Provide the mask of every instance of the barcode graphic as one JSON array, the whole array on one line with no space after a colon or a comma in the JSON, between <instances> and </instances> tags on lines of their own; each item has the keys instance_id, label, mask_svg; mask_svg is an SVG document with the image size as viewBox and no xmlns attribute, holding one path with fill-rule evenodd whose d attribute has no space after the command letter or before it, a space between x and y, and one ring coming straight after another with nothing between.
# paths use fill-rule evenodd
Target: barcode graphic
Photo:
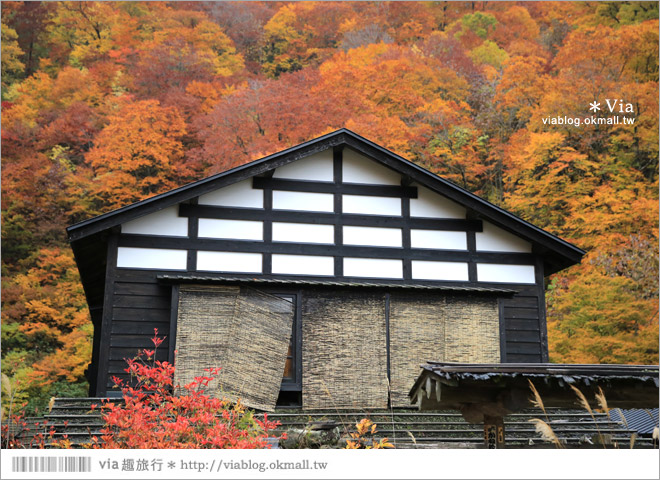
<instances>
[{"instance_id":1,"label":"barcode graphic","mask_svg":"<svg viewBox=\"0 0 660 480\"><path fill-rule=\"evenodd\" d=\"M91 472L91 457L84 456L74 457L46 457L22 456L12 458L12 472Z\"/></svg>"}]
</instances>

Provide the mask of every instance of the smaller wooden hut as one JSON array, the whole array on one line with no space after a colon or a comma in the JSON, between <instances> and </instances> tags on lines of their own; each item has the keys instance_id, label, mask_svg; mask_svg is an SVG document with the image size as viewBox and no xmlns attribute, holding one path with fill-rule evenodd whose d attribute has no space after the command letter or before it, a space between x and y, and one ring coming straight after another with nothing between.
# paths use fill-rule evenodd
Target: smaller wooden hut
<instances>
[{"instance_id":1,"label":"smaller wooden hut","mask_svg":"<svg viewBox=\"0 0 660 480\"><path fill-rule=\"evenodd\" d=\"M421 410L440 410L451 409L459 411L470 424L484 424L484 440L487 448L504 448L505 441L504 417L529 407L535 397L540 398L544 406L539 408L558 407L569 409L581 406L586 409L596 423L591 409L614 408L657 409L659 400L659 367L655 365L567 364L550 364L546 363L528 364L487 364L431 362L422 365L422 370L409 393L411 401ZM655 427L652 415L648 411L646 429ZM610 420L617 421L615 413L604 412ZM576 397L577 393L574 389L578 389L580 397Z\"/></svg>"}]
</instances>

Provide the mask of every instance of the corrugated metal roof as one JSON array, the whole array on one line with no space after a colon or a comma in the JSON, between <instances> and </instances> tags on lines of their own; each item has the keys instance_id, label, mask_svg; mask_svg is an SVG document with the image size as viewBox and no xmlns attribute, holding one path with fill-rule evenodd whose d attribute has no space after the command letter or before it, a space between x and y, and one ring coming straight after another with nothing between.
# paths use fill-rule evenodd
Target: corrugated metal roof
<instances>
[{"instance_id":1,"label":"corrugated metal roof","mask_svg":"<svg viewBox=\"0 0 660 480\"><path fill-rule=\"evenodd\" d=\"M659 408L647 409L621 409L617 408L610 410L610 415L612 419L624 425L629 429L637 432L641 435L652 435L654 428L659 426Z\"/></svg>"},{"instance_id":2,"label":"corrugated metal roof","mask_svg":"<svg viewBox=\"0 0 660 480\"><path fill-rule=\"evenodd\" d=\"M402 284L391 282L345 281L330 280L293 279L222 276L179 274L164 274L157 277L160 280L172 282L197 282L212 283L227 282L257 284L268 284L291 285L349 287L390 288L460 292L492 293L505 294L515 294L515 290L501 288L440 285L412 284Z\"/></svg>"}]
</instances>

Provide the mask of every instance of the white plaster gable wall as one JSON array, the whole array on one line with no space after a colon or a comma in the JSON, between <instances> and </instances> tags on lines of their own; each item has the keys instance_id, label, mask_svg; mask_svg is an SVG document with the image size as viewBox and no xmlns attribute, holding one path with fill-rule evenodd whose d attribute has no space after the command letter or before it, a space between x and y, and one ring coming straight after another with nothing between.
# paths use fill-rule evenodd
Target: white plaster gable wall
<instances>
[{"instance_id":1,"label":"white plaster gable wall","mask_svg":"<svg viewBox=\"0 0 660 480\"><path fill-rule=\"evenodd\" d=\"M272 259L272 272L278 274L328 276L334 275L334 258L329 256L295 255L283 254L273 254Z\"/></svg>"},{"instance_id":2,"label":"white plaster gable wall","mask_svg":"<svg viewBox=\"0 0 660 480\"><path fill-rule=\"evenodd\" d=\"M202 271L213 271L239 273L262 273L262 253L256 253L228 252L216 251L197 251L197 270Z\"/></svg>"},{"instance_id":3,"label":"white plaster gable wall","mask_svg":"<svg viewBox=\"0 0 660 480\"><path fill-rule=\"evenodd\" d=\"M466 232L444 231L425 230L411 229L411 246L414 248L435 249L456 250L467 250L467 237Z\"/></svg>"},{"instance_id":4,"label":"white plaster gable wall","mask_svg":"<svg viewBox=\"0 0 660 480\"><path fill-rule=\"evenodd\" d=\"M531 253L532 249L530 243L524 240L519 237L497 227L488 222L483 221L483 232L476 232L476 246L478 251L508 252L525 253Z\"/></svg>"},{"instance_id":5,"label":"white plaster gable wall","mask_svg":"<svg viewBox=\"0 0 660 480\"><path fill-rule=\"evenodd\" d=\"M178 216L178 204L125 223L121 225L121 232L127 234L153 235L183 237L188 235L188 218Z\"/></svg>"},{"instance_id":6,"label":"white plaster gable wall","mask_svg":"<svg viewBox=\"0 0 660 480\"><path fill-rule=\"evenodd\" d=\"M353 214L378 215L382 215L401 216L401 199L397 198L355 195L346 194L342 196L343 206L343 212Z\"/></svg>"},{"instance_id":7,"label":"white plaster gable wall","mask_svg":"<svg viewBox=\"0 0 660 480\"><path fill-rule=\"evenodd\" d=\"M289 215L286 221L272 221L272 243L320 244L334 245L337 237L348 247L376 247L400 250L402 258L378 258L378 250L366 258L353 256L349 253L341 260L345 277L403 279L403 259L404 232L401 228L378 226L379 219L369 225L342 225L337 233L334 225L298 219ZM240 209L264 210L264 189L253 188L252 179L247 179L200 196L198 200L199 205L237 208L238 218L225 219L199 218L198 238L208 240L236 240L264 243L264 221L257 219L240 219ZM335 276L335 259L330 255L319 255L318 247L313 254L305 252L305 246L301 246L290 252L272 253L270 267L273 274L327 276ZM346 147L343 151L342 180L346 184L401 186L401 175ZM180 249L119 247L117 267L171 270L186 270L187 246ZM261 253L242 252L238 251L197 251L195 267L197 271L240 273L263 273L263 262L270 260ZM123 224L121 230L124 234L184 237L188 236L188 217L178 217L177 205ZM274 178L305 182L334 182L333 150L329 149L279 167L273 174ZM456 202L417 184L412 184L418 189L418 197L409 199L411 218L444 219L466 219L467 210ZM335 200L333 193L275 190L271 193L273 211L333 213ZM403 199L395 197L349 194L345 193L341 196L342 213L348 214L399 217L403 214ZM410 229L410 246L415 249L446 251L468 251L468 234L463 231L434 230L422 227ZM532 248L530 243L484 220L482 232L476 232L476 250L480 252L530 253ZM468 264L464 261L438 261L431 257L427 260L412 260L410 264L412 280L468 281ZM535 283L534 265L510 265L477 261L477 281L503 283Z\"/></svg>"},{"instance_id":8,"label":"white plaster gable wall","mask_svg":"<svg viewBox=\"0 0 660 480\"><path fill-rule=\"evenodd\" d=\"M369 184L392 185L400 185L401 181L401 176L396 172L347 148L343 152L342 179L344 183Z\"/></svg>"},{"instance_id":9,"label":"white plaster gable wall","mask_svg":"<svg viewBox=\"0 0 660 480\"><path fill-rule=\"evenodd\" d=\"M535 267L531 265L487 264L477 263L477 278L479 282L505 283L535 284Z\"/></svg>"},{"instance_id":10,"label":"white plaster gable wall","mask_svg":"<svg viewBox=\"0 0 660 480\"><path fill-rule=\"evenodd\" d=\"M117 253L117 267L124 268L151 269L176 270L186 270L187 262L187 250L146 248L124 247L119 247Z\"/></svg>"},{"instance_id":11,"label":"white plaster gable wall","mask_svg":"<svg viewBox=\"0 0 660 480\"><path fill-rule=\"evenodd\" d=\"M279 210L302 211L333 212L334 206L334 198L332 194L325 193L307 192L277 191L273 191L273 210Z\"/></svg>"},{"instance_id":12,"label":"white plaster gable wall","mask_svg":"<svg viewBox=\"0 0 660 480\"><path fill-rule=\"evenodd\" d=\"M198 225L198 238L205 238L232 239L243 240L248 240L263 241L263 222L257 221L200 218Z\"/></svg>"},{"instance_id":13,"label":"white plaster gable wall","mask_svg":"<svg viewBox=\"0 0 660 480\"><path fill-rule=\"evenodd\" d=\"M263 208L263 191L261 190L252 188L252 179L247 179L200 196L197 202L202 205L208 205L232 207L255 208Z\"/></svg>"},{"instance_id":14,"label":"white plaster gable wall","mask_svg":"<svg viewBox=\"0 0 660 480\"><path fill-rule=\"evenodd\" d=\"M290 179L310 181L315 181L332 182L334 177L333 172L333 151L329 149L296 161L276 169L273 175L274 178Z\"/></svg>"},{"instance_id":15,"label":"white plaster gable wall","mask_svg":"<svg viewBox=\"0 0 660 480\"><path fill-rule=\"evenodd\" d=\"M402 247L402 229L390 228L353 226L343 226L343 244L348 245L377 246L390 247Z\"/></svg>"},{"instance_id":16,"label":"white plaster gable wall","mask_svg":"<svg viewBox=\"0 0 660 480\"><path fill-rule=\"evenodd\" d=\"M279 242L313 243L318 244L334 244L334 225L328 225L307 224L299 223L273 222L272 229L272 236L274 242Z\"/></svg>"},{"instance_id":17,"label":"white plaster gable wall","mask_svg":"<svg viewBox=\"0 0 660 480\"><path fill-rule=\"evenodd\" d=\"M410 209L412 217L443 218L449 218L462 219L466 218L466 209L458 204L450 200L445 197L419 185L413 184L413 186L417 186L418 190L418 198L410 200Z\"/></svg>"}]
</instances>

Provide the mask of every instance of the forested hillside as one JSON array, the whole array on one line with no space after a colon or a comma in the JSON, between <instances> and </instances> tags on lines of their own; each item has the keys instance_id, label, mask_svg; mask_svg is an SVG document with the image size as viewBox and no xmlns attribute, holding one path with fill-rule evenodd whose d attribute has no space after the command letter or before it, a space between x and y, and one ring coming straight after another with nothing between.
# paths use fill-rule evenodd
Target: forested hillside
<instances>
[{"instance_id":1,"label":"forested hillside","mask_svg":"<svg viewBox=\"0 0 660 480\"><path fill-rule=\"evenodd\" d=\"M657 2L95 2L2 2L2 371L17 382L33 406L54 395L87 394L84 373L91 354L92 325L64 228L71 224L264 156L344 126L588 251L583 263L551 277L548 286L548 323L552 362L609 363L658 363L658 6ZM576 125L565 120L593 118L611 122ZM614 122L625 116L633 123Z\"/></svg>"}]
</instances>

